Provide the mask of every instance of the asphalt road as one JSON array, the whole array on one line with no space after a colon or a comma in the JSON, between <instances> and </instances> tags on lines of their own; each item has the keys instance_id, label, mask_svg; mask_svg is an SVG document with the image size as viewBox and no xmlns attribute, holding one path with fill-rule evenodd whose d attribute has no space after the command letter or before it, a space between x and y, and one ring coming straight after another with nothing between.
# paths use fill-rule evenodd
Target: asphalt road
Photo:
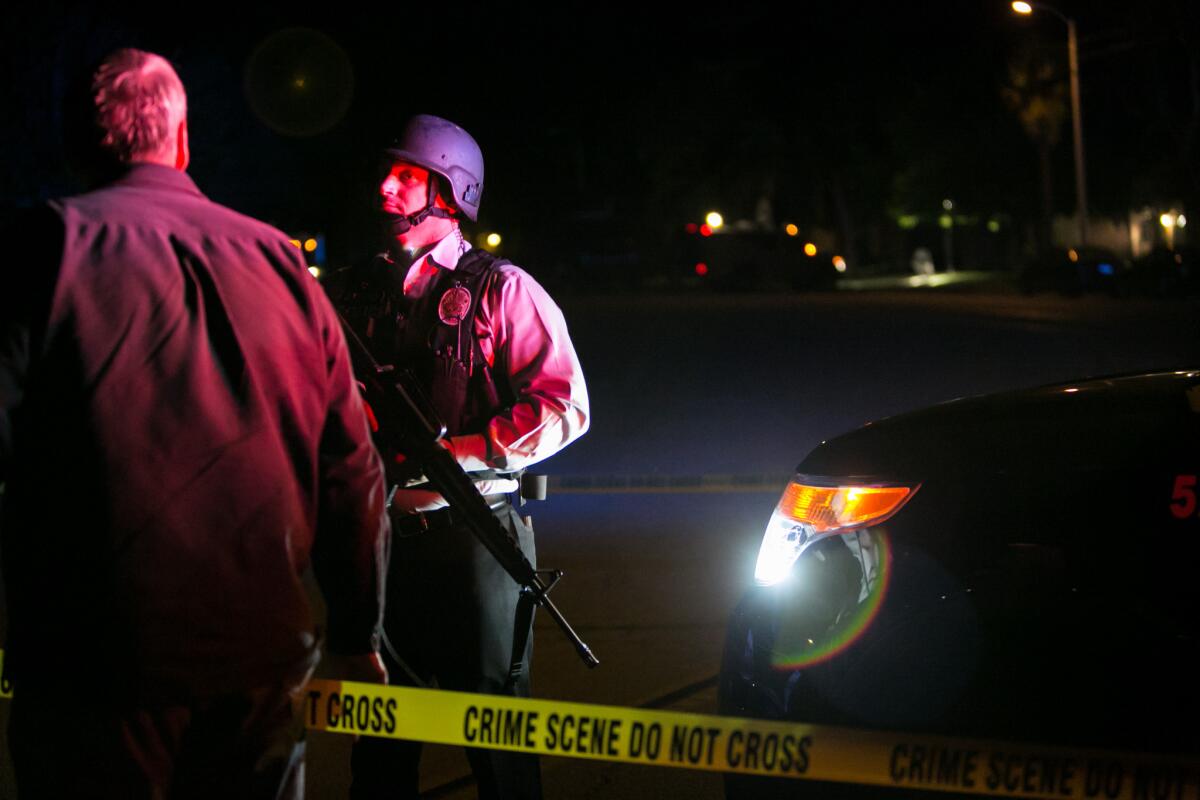
<instances>
[{"instance_id":1,"label":"asphalt road","mask_svg":"<svg viewBox=\"0 0 1200 800\"><path fill-rule=\"evenodd\" d=\"M1200 364L1200 302L911 292L806 295L561 298L590 385L593 430L545 466L559 487L546 502L532 504L540 563L567 571L554 600L603 662L588 672L554 627L538 619L534 692L542 697L625 705L646 705L678 692L668 708L714 712L715 691L707 680L717 673L725 618L750 579L762 529L789 473L806 452L822 440L880 417L959 397L1097 375ZM720 797L719 775L548 758L543 764L547 796L561 798L688 796L694 800ZM465 761L457 751L434 747L421 785L435 797L474 797ZM339 779L318 788L317 781L344 775L345 743L325 734L314 741L310 767L314 798L342 797Z\"/></svg>"},{"instance_id":2,"label":"asphalt road","mask_svg":"<svg viewBox=\"0 0 1200 800\"><path fill-rule=\"evenodd\" d=\"M543 697L626 705L661 703L688 710L712 711L724 619L750 579L759 537L786 478L799 459L819 441L877 418L953 398L1086 376L1200 364L1200 301L1164 302L973 293L846 293L818 295L561 298L589 382L594 422L589 434L545 466L559 487L548 501L532 504L541 564L567 571L554 599L603 662L588 672L555 630L539 617L534 670L534 693ZM547 759L543 769L549 798L690 796L694 800L720 796L719 776L682 771ZM318 733L310 738L309 795L317 800L345 797L347 737ZM436 797L473 797L465 763L459 752L431 747L422 786ZM7 762L0 764L0 798L9 793Z\"/></svg>"}]
</instances>

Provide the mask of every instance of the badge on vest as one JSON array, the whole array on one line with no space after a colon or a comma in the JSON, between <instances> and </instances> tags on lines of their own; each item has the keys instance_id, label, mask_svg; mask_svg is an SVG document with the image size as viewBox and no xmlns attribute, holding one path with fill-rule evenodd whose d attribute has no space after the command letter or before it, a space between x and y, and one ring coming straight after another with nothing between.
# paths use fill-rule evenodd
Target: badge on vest
<instances>
[{"instance_id":1,"label":"badge on vest","mask_svg":"<svg viewBox=\"0 0 1200 800\"><path fill-rule=\"evenodd\" d=\"M472 299L471 292L462 286L454 286L445 292L439 302L438 313L442 322L448 325L457 325L464 320L470 308Z\"/></svg>"}]
</instances>

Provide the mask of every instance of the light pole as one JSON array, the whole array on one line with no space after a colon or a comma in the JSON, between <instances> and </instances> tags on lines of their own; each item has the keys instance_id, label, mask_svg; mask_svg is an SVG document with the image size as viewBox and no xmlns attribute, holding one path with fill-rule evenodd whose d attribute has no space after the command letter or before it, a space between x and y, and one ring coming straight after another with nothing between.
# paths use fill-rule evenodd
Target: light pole
<instances>
[{"instance_id":1,"label":"light pole","mask_svg":"<svg viewBox=\"0 0 1200 800\"><path fill-rule=\"evenodd\" d=\"M1068 36L1068 48L1075 170L1077 202L1077 234L1080 247L1086 245L1088 236L1088 215L1081 104L1079 78L1076 27L1073 19L1065 15L1052 6L1042 3L1033 3L1017 0L1010 5L1017 14L1029 15L1035 10L1047 11L1057 17L1066 24Z\"/></svg>"}]
</instances>

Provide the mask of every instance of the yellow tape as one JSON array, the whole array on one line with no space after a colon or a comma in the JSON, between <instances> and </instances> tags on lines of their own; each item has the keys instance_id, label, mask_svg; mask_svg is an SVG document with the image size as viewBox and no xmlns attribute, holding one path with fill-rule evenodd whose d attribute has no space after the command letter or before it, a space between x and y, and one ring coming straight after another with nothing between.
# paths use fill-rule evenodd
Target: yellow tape
<instances>
[{"instance_id":1,"label":"yellow tape","mask_svg":"<svg viewBox=\"0 0 1200 800\"><path fill-rule=\"evenodd\" d=\"M559 701L516 698L317 679L309 684L300 699L306 725L313 730L647 765L984 795L1121 800L1200 800L1200 758L1143 755L895 733Z\"/></svg>"},{"instance_id":2,"label":"yellow tape","mask_svg":"<svg viewBox=\"0 0 1200 800\"><path fill-rule=\"evenodd\" d=\"M1200 759L1127 754L891 733L696 714L544 700L523 699L335 681L313 681L303 699L306 725L321 730L617 762L816 780L1017 797L1102 798L1106 800L1200 800Z\"/></svg>"}]
</instances>

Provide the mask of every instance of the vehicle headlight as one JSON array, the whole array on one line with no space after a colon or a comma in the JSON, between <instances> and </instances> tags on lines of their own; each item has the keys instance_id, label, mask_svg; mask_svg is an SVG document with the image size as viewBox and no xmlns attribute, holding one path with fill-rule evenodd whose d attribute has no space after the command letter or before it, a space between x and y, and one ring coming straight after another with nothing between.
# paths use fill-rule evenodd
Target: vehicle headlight
<instances>
[{"instance_id":1,"label":"vehicle headlight","mask_svg":"<svg viewBox=\"0 0 1200 800\"><path fill-rule=\"evenodd\" d=\"M799 555L813 543L829 536L881 523L893 515L913 496L920 486L891 483L855 483L841 482L837 479L797 474L788 484L769 522L762 541L755 570L755 579L758 584L766 586L774 585L786 578Z\"/></svg>"}]
</instances>

